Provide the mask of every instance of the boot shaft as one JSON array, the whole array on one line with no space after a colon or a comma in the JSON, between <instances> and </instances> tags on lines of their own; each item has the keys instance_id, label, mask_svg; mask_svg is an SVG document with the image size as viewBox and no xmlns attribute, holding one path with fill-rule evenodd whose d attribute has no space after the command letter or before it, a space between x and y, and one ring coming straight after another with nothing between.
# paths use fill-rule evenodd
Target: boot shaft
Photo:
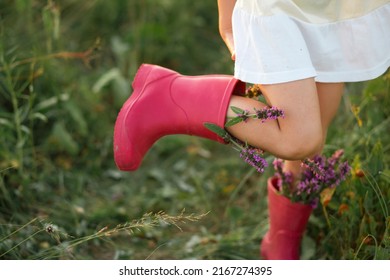
<instances>
[{"instance_id":1,"label":"boot shaft","mask_svg":"<svg viewBox=\"0 0 390 280\"><path fill-rule=\"evenodd\" d=\"M225 142L218 136L204 127L204 123L213 123L223 128L226 121L226 116L231 95L233 94L242 95L245 93L245 84L235 79L232 76L222 75L184 76L180 75L172 81L171 88L171 93L172 101L181 109L185 116L183 126L185 130L184 134L200 136L223 143Z\"/></svg>"},{"instance_id":2,"label":"boot shaft","mask_svg":"<svg viewBox=\"0 0 390 280\"><path fill-rule=\"evenodd\" d=\"M268 202L270 225L270 232L284 231L292 236L296 235L298 237L302 236L309 218L312 212L312 206L299 203L294 203L290 201L287 197L283 196L277 192L277 180L281 179L274 177L268 180Z\"/></svg>"},{"instance_id":3,"label":"boot shaft","mask_svg":"<svg viewBox=\"0 0 390 280\"><path fill-rule=\"evenodd\" d=\"M299 260L301 240L311 213L313 208L309 205L305 205L300 203L293 203L287 198L279 194L277 191L278 182L279 178L273 177L268 180L268 197L269 219L270 228L264 237L261 244L260 251L261 255L264 259L275 260Z\"/></svg>"},{"instance_id":4,"label":"boot shaft","mask_svg":"<svg viewBox=\"0 0 390 280\"><path fill-rule=\"evenodd\" d=\"M225 75L214 75L186 76L165 68L153 65L144 64L142 65L133 82L134 91L139 91L143 94L136 102L141 102L145 101L146 105L140 108L134 107L133 110L140 110L136 113L140 116L148 113L148 118L153 118L154 122L149 124L154 131L160 131L159 137L171 134L183 134L199 136L211 139L222 143L224 141L214 133L204 128L204 123L209 122L224 127L229 102L232 94L238 94L243 95L245 92L245 84L231 76Z\"/></svg>"}]
</instances>

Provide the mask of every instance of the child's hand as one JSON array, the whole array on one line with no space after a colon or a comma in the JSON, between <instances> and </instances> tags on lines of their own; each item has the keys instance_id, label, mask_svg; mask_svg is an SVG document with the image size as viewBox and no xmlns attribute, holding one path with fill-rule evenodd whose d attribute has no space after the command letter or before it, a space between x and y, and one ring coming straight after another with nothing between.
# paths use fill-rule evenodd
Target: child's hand
<instances>
[{"instance_id":1,"label":"child's hand","mask_svg":"<svg viewBox=\"0 0 390 280\"><path fill-rule=\"evenodd\" d=\"M235 60L235 52L233 35L232 28L232 15L236 0L218 0L219 22L219 31L222 38L225 43L230 51L232 60Z\"/></svg>"},{"instance_id":2,"label":"child's hand","mask_svg":"<svg viewBox=\"0 0 390 280\"><path fill-rule=\"evenodd\" d=\"M231 58L234 62L235 58L235 50L234 43L233 34L231 30L225 30L227 31L221 30L221 34L222 38L229 50L231 54Z\"/></svg>"},{"instance_id":3,"label":"child's hand","mask_svg":"<svg viewBox=\"0 0 390 280\"><path fill-rule=\"evenodd\" d=\"M235 58L235 53L234 51L231 57L231 58L234 62L236 57Z\"/></svg>"}]
</instances>

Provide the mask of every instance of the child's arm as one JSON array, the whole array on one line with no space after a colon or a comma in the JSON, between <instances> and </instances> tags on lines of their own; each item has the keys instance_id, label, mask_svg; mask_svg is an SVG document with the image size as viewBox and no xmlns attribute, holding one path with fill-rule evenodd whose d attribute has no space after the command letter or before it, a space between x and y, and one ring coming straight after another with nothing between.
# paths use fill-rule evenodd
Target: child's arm
<instances>
[{"instance_id":1,"label":"child's arm","mask_svg":"<svg viewBox=\"0 0 390 280\"><path fill-rule=\"evenodd\" d=\"M221 36L223 40L227 46L232 56L232 59L235 60L234 43L232 28L232 15L234 6L236 2L236 0L218 0L219 25L219 31Z\"/></svg>"}]
</instances>

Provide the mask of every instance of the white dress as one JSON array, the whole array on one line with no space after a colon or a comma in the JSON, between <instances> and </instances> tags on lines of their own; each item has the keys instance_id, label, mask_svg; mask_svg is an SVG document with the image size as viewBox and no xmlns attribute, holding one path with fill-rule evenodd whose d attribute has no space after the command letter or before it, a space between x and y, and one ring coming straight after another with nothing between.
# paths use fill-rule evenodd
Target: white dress
<instances>
[{"instance_id":1,"label":"white dress","mask_svg":"<svg viewBox=\"0 0 390 280\"><path fill-rule=\"evenodd\" d=\"M369 80L377 77L384 73L390 66L390 0L237 0L232 17L236 57L235 66L235 77L245 82L257 84L273 84L313 77L319 82L351 82Z\"/></svg>"}]
</instances>

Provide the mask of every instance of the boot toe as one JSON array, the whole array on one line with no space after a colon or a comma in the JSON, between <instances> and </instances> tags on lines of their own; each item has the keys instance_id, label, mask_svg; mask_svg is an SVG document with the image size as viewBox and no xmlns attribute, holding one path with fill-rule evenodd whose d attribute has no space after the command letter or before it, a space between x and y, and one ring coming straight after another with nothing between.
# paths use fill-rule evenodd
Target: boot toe
<instances>
[{"instance_id":1,"label":"boot toe","mask_svg":"<svg viewBox=\"0 0 390 280\"><path fill-rule=\"evenodd\" d=\"M114 159L117 166L120 170L125 171L133 171L139 168L140 162L139 157L138 157L136 152L132 149L131 145L127 144L128 145L123 146L116 144L114 144Z\"/></svg>"}]
</instances>

